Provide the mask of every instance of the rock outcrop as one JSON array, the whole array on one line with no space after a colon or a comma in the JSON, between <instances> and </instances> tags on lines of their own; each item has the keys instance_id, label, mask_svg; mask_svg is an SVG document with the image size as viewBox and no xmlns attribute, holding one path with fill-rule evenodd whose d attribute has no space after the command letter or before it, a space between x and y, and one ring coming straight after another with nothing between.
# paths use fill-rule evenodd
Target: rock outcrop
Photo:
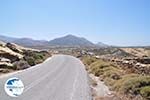
<instances>
[{"instance_id":1,"label":"rock outcrop","mask_svg":"<svg viewBox=\"0 0 150 100\"><path fill-rule=\"evenodd\" d=\"M34 49L27 48L17 45L13 43L5 43L0 41L0 73L7 72L15 70L20 70L28 68L35 65L36 64L43 62L46 58L50 56L49 53L50 52L45 51L41 51Z\"/></svg>"},{"instance_id":2,"label":"rock outcrop","mask_svg":"<svg viewBox=\"0 0 150 100\"><path fill-rule=\"evenodd\" d=\"M20 48L18 48L20 47L13 43L7 43L6 46L7 47L13 51L18 53L22 53L24 51Z\"/></svg>"}]
</instances>

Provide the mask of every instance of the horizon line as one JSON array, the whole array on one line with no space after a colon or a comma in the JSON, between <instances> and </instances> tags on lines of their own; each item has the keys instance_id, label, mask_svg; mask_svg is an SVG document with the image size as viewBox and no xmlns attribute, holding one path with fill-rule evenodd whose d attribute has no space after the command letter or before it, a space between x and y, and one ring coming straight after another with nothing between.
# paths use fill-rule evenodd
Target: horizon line
<instances>
[{"instance_id":1,"label":"horizon line","mask_svg":"<svg viewBox=\"0 0 150 100\"><path fill-rule=\"evenodd\" d=\"M50 41L55 39L58 38L64 37L70 35L81 38L84 38L89 41L93 43L94 44L102 43L109 46L116 47L149 47L150 45L115 45L107 43L102 42L98 41L100 42L95 42L91 41L84 37L80 37L80 36L68 33L69 34L62 35L64 36L52 37L54 38L49 40L45 39L36 39L32 37L26 37L22 36L22 37L11 36L0 34L0 36L2 36L10 38L23 39L29 39L37 41ZM0 41L1 41L1 40L0 39Z\"/></svg>"}]
</instances>

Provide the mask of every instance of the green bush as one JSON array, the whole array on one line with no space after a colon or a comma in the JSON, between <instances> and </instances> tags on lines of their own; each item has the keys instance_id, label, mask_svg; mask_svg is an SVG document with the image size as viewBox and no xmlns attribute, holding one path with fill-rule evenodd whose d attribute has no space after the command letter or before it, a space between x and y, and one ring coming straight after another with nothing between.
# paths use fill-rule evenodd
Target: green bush
<instances>
[{"instance_id":1,"label":"green bush","mask_svg":"<svg viewBox=\"0 0 150 100\"><path fill-rule=\"evenodd\" d=\"M89 65L96 61L97 61L97 59L93 57L86 56L84 57L83 58L83 63L87 65Z\"/></svg>"},{"instance_id":2,"label":"green bush","mask_svg":"<svg viewBox=\"0 0 150 100\"><path fill-rule=\"evenodd\" d=\"M44 58L43 54L37 53L36 52L33 56L34 59L36 60L40 59L44 59Z\"/></svg>"},{"instance_id":3,"label":"green bush","mask_svg":"<svg viewBox=\"0 0 150 100\"><path fill-rule=\"evenodd\" d=\"M12 65L14 66L11 66L3 65L1 68L9 69L16 70L16 66Z\"/></svg>"},{"instance_id":4,"label":"green bush","mask_svg":"<svg viewBox=\"0 0 150 100\"><path fill-rule=\"evenodd\" d=\"M32 57L26 57L26 60L30 66L34 66L36 63L35 64L35 59Z\"/></svg>"},{"instance_id":5,"label":"green bush","mask_svg":"<svg viewBox=\"0 0 150 100\"><path fill-rule=\"evenodd\" d=\"M141 88L140 93L143 97L147 99L147 100L150 99L150 86L146 86Z\"/></svg>"},{"instance_id":6,"label":"green bush","mask_svg":"<svg viewBox=\"0 0 150 100\"><path fill-rule=\"evenodd\" d=\"M124 76L122 79L121 79L116 82L114 86L114 89L122 93L127 94L137 95L141 93L143 97L144 94L144 96L149 94L149 90L148 93L145 94L146 91L147 93L147 88L145 89L144 87L150 86L150 76L144 76L133 74L129 75Z\"/></svg>"},{"instance_id":7,"label":"green bush","mask_svg":"<svg viewBox=\"0 0 150 100\"><path fill-rule=\"evenodd\" d=\"M95 62L91 64L89 68L90 68L90 72L97 76L103 75L101 76L105 78L106 77L112 77L113 79L113 75L117 75L116 76L118 75L118 79L120 74L121 74L121 70L120 69L113 66L112 65L111 63L103 61L104 60L99 60L95 61Z\"/></svg>"},{"instance_id":8,"label":"green bush","mask_svg":"<svg viewBox=\"0 0 150 100\"><path fill-rule=\"evenodd\" d=\"M105 63L101 60L98 60L96 61L89 66L90 70L90 72L94 74L95 76L99 76L103 74L104 72L104 68L109 67L109 64Z\"/></svg>"},{"instance_id":9,"label":"green bush","mask_svg":"<svg viewBox=\"0 0 150 100\"><path fill-rule=\"evenodd\" d=\"M104 79L105 84L109 86L115 85L113 84L117 81L111 78L107 77ZM112 89L112 87L109 88Z\"/></svg>"},{"instance_id":10,"label":"green bush","mask_svg":"<svg viewBox=\"0 0 150 100\"><path fill-rule=\"evenodd\" d=\"M33 65L41 63L46 59L46 54L42 52L30 51L26 51L24 52L25 58L24 56L25 61L27 61L29 65L33 66Z\"/></svg>"},{"instance_id":11,"label":"green bush","mask_svg":"<svg viewBox=\"0 0 150 100\"><path fill-rule=\"evenodd\" d=\"M113 85L113 89L117 91L119 91L119 90L122 86L124 82L131 78L138 77L140 75L136 74L127 74L129 75L124 75L120 80L116 81L117 82Z\"/></svg>"},{"instance_id":12,"label":"green bush","mask_svg":"<svg viewBox=\"0 0 150 100\"><path fill-rule=\"evenodd\" d=\"M117 80L121 78L121 74L122 74L121 70L114 67L113 67L109 66L111 67L106 68L102 71L104 71L103 77L106 78L106 77L113 78L111 79Z\"/></svg>"}]
</instances>

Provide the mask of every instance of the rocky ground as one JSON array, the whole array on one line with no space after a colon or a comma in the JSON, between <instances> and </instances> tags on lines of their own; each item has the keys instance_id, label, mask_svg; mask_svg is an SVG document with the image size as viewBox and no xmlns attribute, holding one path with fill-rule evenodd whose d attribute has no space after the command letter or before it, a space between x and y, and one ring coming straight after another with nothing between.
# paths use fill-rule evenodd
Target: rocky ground
<instances>
[{"instance_id":1,"label":"rocky ground","mask_svg":"<svg viewBox=\"0 0 150 100\"><path fill-rule=\"evenodd\" d=\"M27 48L17 45L13 43L5 43L1 41L0 42L0 74L11 72L13 71L25 69L30 67L36 64L43 62L47 57L51 56L49 52L45 51L41 51L33 49Z\"/></svg>"},{"instance_id":2,"label":"rocky ground","mask_svg":"<svg viewBox=\"0 0 150 100\"><path fill-rule=\"evenodd\" d=\"M81 59L85 65L88 72L93 81L92 80L92 85L91 87L93 92L93 96L94 100L149 100L150 98L150 62L149 49L147 48L122 48L117 49L113 48L110 50L105 48L105 49L100 50L90 50L90 54L88 50L82 51L78 51L78 55L77 57L81 58ZM103 50L104 50L105 53L103 53ZM133 52L128 52L131 51Z\"/></svg>"}]
</instances>

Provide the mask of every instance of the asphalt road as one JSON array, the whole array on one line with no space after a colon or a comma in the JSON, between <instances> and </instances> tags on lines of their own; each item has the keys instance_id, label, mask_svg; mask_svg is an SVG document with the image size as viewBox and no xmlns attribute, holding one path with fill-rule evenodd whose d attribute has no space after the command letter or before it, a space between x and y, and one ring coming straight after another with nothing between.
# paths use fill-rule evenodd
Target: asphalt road
<instances>
[{"instance_id":1,"label":"asphalt road","mask_svg":"<svg viewBox=\"0 0 150 100\"><path fill-rule=\"evenodd\" d=\"M87 74L81 61L74 57L65 55L57 55L50 58L43 63L27 69L4 77L0 77L0 100L92 100L91 97L90 89L89 87ZM17 77L21 79L24 84L25 88L23 94L18 97L11 97L7 95L4 89L4 85L7 79L12 77Z\"/></svg>"}]
</instances>

